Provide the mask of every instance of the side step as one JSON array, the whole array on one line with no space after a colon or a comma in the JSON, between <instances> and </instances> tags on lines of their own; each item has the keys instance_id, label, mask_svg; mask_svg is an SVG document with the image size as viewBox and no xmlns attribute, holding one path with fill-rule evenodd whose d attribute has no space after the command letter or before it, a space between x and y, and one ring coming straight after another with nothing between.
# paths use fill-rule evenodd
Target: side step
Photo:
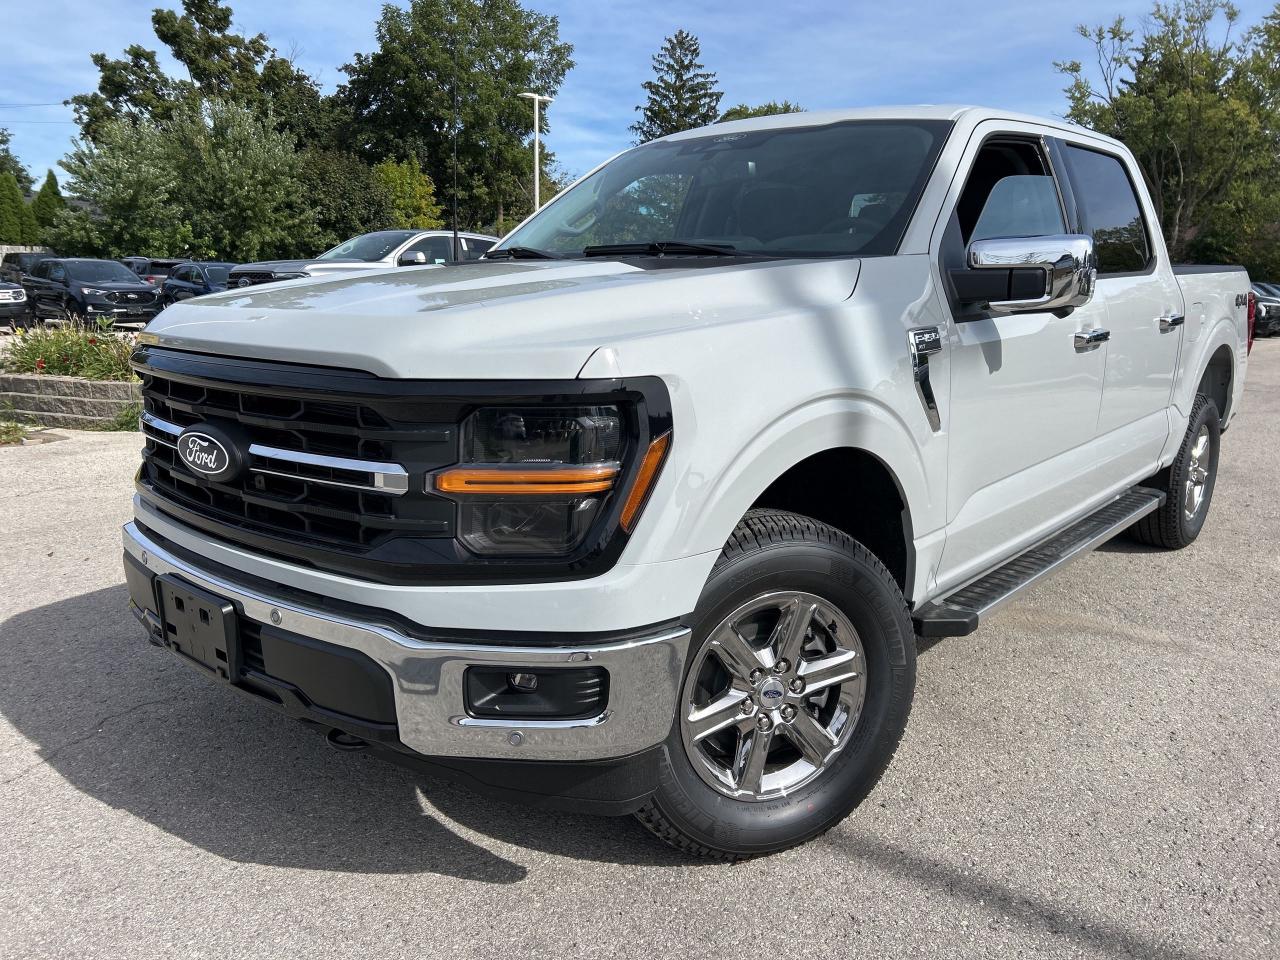
<instances>
[{"instance_id":1,"label":"side step","mask_svg":"<svg viewBox=\"0 0 1280 960\"><path fill-rule=\"evenodd\" d=\"M994 570L941 598L922 605L913 615L916 632L923 637L965 636L974 632L982 619L1029 587L1117 535L1142 517L1162 507L1166 496L1164 492L1143 487L1135 487L1093 513L1027 550Z\"/></svg>"}]
</instances>

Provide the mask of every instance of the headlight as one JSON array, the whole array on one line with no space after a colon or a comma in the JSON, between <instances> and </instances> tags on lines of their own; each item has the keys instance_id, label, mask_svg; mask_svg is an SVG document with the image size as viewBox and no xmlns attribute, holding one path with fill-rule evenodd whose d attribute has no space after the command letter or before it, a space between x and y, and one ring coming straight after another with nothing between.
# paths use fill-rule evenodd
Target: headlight
<instances>
[{"instance_id":1,"label":"headlight","mask_svg":"<svg viewBox=\"0 0 1280 960\"><path fill-rule=\"evenodd\" d=\"M108 290L88 287L82 287L82 294L90 296L106 296L109 292Z\"/></svg>"},{"instance_id":2,"label":"headlight","mask_svg":"<svg viewBox=\"0 0 1280 960\"><path fill-rule=\"evenodd\" d=\"M9 291L9 299L14 302L22 302L26 300L26 296L25 289L20 288L15 290Z\"/></svg>"},{"instance_id":3,"label":"headlight","mask_svg":"<svg viewBox=\"0 0 1280 960\"><path fill-rule=\"evenodd\" d=\"M434 475L433 489L459 501L459 539L474 553L491 556L564 556L580 545L611 496L622 475L623 421L618 407L610 405L548 408L484 408L468 417L462 428L462 464Z\"/></svg>"}]
</instances>

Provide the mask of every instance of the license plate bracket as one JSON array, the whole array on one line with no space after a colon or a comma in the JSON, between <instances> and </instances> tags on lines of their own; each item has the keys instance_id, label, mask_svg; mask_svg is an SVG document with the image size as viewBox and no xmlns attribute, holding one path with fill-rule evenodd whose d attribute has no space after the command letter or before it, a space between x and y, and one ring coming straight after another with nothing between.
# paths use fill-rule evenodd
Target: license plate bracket
<instances>
[{"instance_id":1,"label":"license plate bracket","mask_svg":"<svg viewBox=\"0 0 1280 960\"><path fill-rule=\"evenodd\" d=\"M160 608L164 645L194 666L225 682L236 682L240 671L240 652L235 607L230 601L189 584L173 575L166 574L158 578Z\"/></svg>"}]
</instances>

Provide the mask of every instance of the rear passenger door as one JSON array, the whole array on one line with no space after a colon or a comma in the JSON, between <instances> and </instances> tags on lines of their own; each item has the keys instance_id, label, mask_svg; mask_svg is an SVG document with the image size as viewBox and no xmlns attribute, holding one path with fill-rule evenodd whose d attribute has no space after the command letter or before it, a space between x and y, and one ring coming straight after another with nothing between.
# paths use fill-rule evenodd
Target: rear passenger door
<instances>
[{"instance_id":1,"label":"rear passenger door","mask_svg":"<svg viewBox=\"0 0 1280 960\"><path fill-rule=\"evenodd\" d=\"M1083 232L1093 235L1099 265L1095 301L1106 308L1109 331L1097 455L1108 480L1118 483L1151 472L1168 435L1167 412L1184 329L1182 294L1154 231L1154 211L1144 210L1145 193L1137 189L1141 174L1123 156L1095 145L1065 141L1061 146Z\"/></svg>"}]
</instances>

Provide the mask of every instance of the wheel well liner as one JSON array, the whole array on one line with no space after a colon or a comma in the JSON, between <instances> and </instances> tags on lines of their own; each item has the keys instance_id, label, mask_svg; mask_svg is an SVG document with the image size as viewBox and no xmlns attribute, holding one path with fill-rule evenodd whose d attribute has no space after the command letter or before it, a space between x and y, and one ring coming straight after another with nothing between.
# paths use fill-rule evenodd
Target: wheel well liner
<instances>
[{"instance_id":1,"label":"wheel well liner","mask_svg":"<svg viewBox=\"0 0 1280 960\"><path fill-rule=\"evenodd\" d=\"M795 464L770 484L752 505L752 509L767 508L784 510L804 515L839 529L864 545L884 564L909 600L914 576L914 543L909 509L898 480L884 462L869 452L856 448L834 448L817 453Z\"/></svg>"},{"instance_id":2,"label":"wheel well liner","mask_svg":"<svg viewBox=\"0 0 1280 960\"><path fill-rule=\"evenodd\" d=\"M1218 409L1220 419L1225 422L1228 416L1232 393L1233 359L1230 348L1225 344L1218 347L1211 358L1197 388L1197 393L1203 393L1215 402Z\"/></svg>"}]
</instances>

